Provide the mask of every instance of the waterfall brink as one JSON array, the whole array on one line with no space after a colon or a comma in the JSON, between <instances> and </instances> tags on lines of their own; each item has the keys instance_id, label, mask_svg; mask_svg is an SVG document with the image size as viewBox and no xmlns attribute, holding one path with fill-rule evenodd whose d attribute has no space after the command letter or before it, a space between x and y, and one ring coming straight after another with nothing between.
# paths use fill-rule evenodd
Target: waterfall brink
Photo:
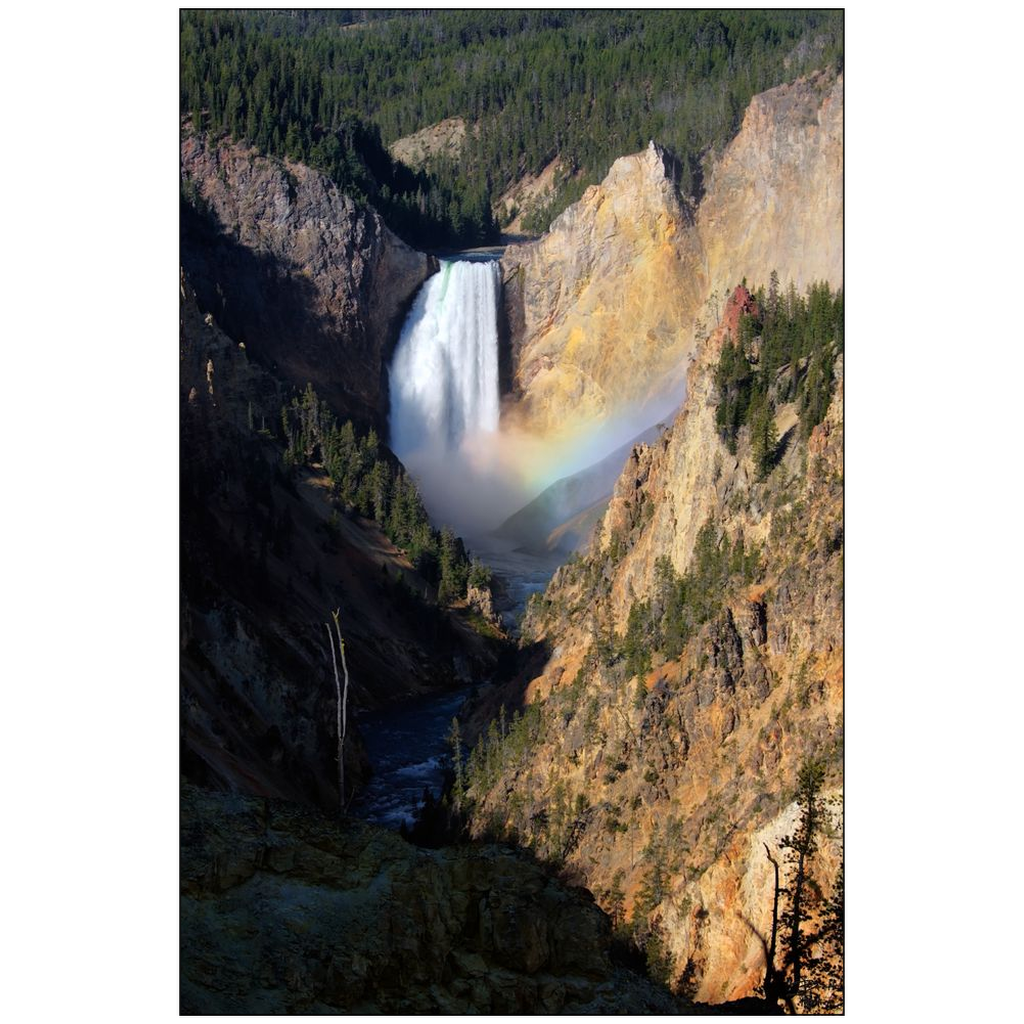
<instances>
[{"instance_id":1,"label":"waterfall brink","mask_svg":"<svg viewBox=\"0 0 1024 1024\"><path fill-rule=\"evenodd\" d=\"M417 453L456 451L467 437L497 431L499 416L497 313L500 279L498 263L492 260L443 262L440 272L431 277L419 293L404 325L390 371L391 447L401 459L415 458Z\"/></svg>"}]
</instances>

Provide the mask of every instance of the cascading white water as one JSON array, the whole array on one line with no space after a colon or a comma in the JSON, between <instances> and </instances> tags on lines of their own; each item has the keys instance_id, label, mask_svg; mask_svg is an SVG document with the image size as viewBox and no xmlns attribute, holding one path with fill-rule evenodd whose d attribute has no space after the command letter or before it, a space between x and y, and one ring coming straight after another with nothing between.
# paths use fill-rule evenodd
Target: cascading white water
<instances>
[{"instance_id":1,"label":"cascading white water","mask_svg":"<svg viewBox=\"0 0 1024 1024\"><path fill-rule=\"evenodd\" d=\"M439 272L429 279L419 293L403 327L390 372L391 446L400 459L415 459L417 453L455 451L466 437L498 430L499 413L497 313L500 279L497 260L475 261L444 261Z\"/></svg>"},{"instance_id":2,"label":"cascading white water","mask_svg":"<svg viewBox=\"0 0 1024 1024\"><path fill-rule=\"evenodd\" d=\"M451 525L482 555L498 541L492 532L553 482L595 464L648 427L664 414L656 410L620 414L617 418L562 437L533 435L504 421L499 431L498 317L501 282L498 260L476 258L442 262L440 270L421 287L403 326L390 369L390 446L415 477L426 508L435 523Z\"/></svg>"}]
</instances>

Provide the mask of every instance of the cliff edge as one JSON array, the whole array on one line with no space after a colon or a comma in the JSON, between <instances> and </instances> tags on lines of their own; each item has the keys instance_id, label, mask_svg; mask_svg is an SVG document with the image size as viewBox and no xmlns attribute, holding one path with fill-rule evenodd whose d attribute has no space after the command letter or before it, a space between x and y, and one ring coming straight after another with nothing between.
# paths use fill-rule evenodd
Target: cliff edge
<instances>
[{"instance_id":1,"label":"cliff edge","mask_svg":"<svg viewBox=\"0 0 1024 1024\"><path fill-rule=\"evenodd\" d=\"M180 149L183 202L182 262L202 306L235 341L245 344L251 357L297 388L311 382L339 416L383 429L387 403L386 367L409 302L435 266L429 256L412 249L393 234L371 207L359 205L325 177L303 165L260 156L253 148L223 140L217 141L185 131Z\"/></svg>"}]
</instances>

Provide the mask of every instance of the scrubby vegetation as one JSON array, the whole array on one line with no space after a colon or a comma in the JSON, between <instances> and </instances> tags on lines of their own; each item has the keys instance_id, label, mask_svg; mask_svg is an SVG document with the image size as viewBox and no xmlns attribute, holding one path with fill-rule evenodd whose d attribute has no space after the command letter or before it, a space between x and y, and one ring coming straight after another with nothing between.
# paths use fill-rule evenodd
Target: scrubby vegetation
<instances>
[{"instance_id":1,"label":"scrubby vegetation","mask_svg":"<svg viewBox=\"0 0 1024 1024\"><path fill-rule=\"evenodd\" d=\"M286 445L284 460L286 466L321 464L331 481L333 496L342 506L378 523L394 544L406 552L418 572L437 588L438 602L447 604L465 597L469 583L477 587L488 586L492 577L489 568L469 557L462 540L449 528L433 529L414 481L382 445L374 429L360 437L349 420L339 425L326 403L320 400L310 384L305 391L281 409L281 426Z\"/></svg>"},{"instance_id":2,"label":"scrubby vegetation","mask_svg":"<svg viewBox=\"0 0 1024 1024\"><path fill-rule=\"evenodd\" d=\"M662 652L667 660L678 657L698 628L718 613L727 597L740 586L755 581L760 570L761 556L759 544L747 546L741 533L732 540L720 530L714 520L708 520L698 534L691 567L681 577L675 570L667 556L660 556L655 565L655 580L650 597L634 603L630 611L626 633L619 648L629 676L642 676L651 670L653 652Z\"/></svg>"},{"instance_id":3,"label":"scrubby vegetation","mask_svg":"<svg viewBox=\"0 0 1024 1024\"><path fill-rule=\"evenodd\" d=\"M471 245L496 238L490 207L503 190L526 174L536 174L557 154L564 169L553 194L529 217L528 230L540 231L588 185L601 179L614 159L656 140L679 157L679 187L684 193L700 193L705 155L732 138L752 95L826 65L842 67L842 11L684 11L512 10L500 11L187 11L181 13L180 110L200 129L229 132L271 154L304 161L332 176L343 189L371 200L406 240L425 245ZM457 115L472 125L460 158L436 159L423 174L395 165L384 146L405 135Z\"/></svg>"}]
</instances>

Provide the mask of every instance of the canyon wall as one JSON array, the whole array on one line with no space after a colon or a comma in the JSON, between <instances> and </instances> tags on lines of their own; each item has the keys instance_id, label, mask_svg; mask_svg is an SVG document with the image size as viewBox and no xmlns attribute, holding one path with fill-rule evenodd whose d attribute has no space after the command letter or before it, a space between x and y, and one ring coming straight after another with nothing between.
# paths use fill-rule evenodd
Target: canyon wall
<instances>
[{"instance_id":1,"label":"canyon wall","mask_svg":"<svg viewBox=\"0 0 1024 1024\"><path fill-rule=\"evenodd\" d=\"M799 290L815 279L842 284L843 76L821 73L754 97L739 132L712 167L699 205L676 194L670 157L653 142L644 152L616 160L607 176L553 222L548 233L535 242L508 247L501 261L513 367L512 393L505 410L506 420L546 435L572 433L660 395L681 396L687 363L699 338L717 324L725 296L744 278L753 286L767 282L776 269L784 287L792 280ZM650 422L661 413L656 404Z\"/></svg>"},{"instance_id":2,"label":"canyon wall","mask_svg":"<svg viewBox=\"0 0 1024 1024\"><path fill-rule=\"evenodd\" d=\"M781 459L765 480L755 470L747 427L732 454L716 428L715 372L724 340L736 336L740 316L753 299L740 287L725 305L721 324L697 347L684 408L659 441L633 449L588 551L559 569L543 597L532 604L524 626L531 659L522 677L494 698L524 715L469 791L475 835L506 835L561 864L565 874L586 884L621 925L630 921L642 940L654 934L671 956L670 976L688 995L705 1003L750 997L764 974L764 947L771 925L772 875L765 849L793 830L798 816L793 794L800 767L812 757L826 766L826 796L832 801L841 793L843 734L843 359L836 361L834 395L823 422L802 438L794 404L779 403L776 413ZM680 576L694 569L701 528L711 523L718 551L731 552L731 569L706 598L713 608L676 656L654 650L651 669L637 679L624 665L621 653L634 603L658 600L668 562ZM841 855L841 816L833 807L814 869L822 893L830 892ZM759 570L745 579L743 565L753 556Z\"/></svg>"},{"instance_id":3,"label":"canyon wall","mask_svg":"<svg viewBox=\"0 0 1024 1024\"><path fill-rule=\"evenodd\" d=\"M814 281L828 281L834 288L843 284L843 77L822 72L803 80L754 96L745 114L741 129L712 168L696 219L710 292L717 292L723 300L744 278L752 287L766 282L775 269L784 288L792 281L800 293Z\"/></svg>"},{"instance_id":4,"label":"canyon wall","mask_svg":"<svg viewBox=\"0 0 1024 1024\"><path fill-rule=\"evenodd\" d=\"M251 357L299 388L311 381L339 415L383 429L387 404L386 367L411 298L436 265L431 258L410 248L391 232L372 208L358 205L327 178L305 166L260 156L252 148L185 132L180 149L182 187L182 261L202 305L236 342L244 343Z\"/></svg>"},{"instance_id":5,"label":"canyon wall","mask_svg":"<svg viewBox=\"0 0 1024 1024\"><path fill-rule=\"evenodd\" d=\"M562 213L539 241L508 247L501 260L513 363L513 402L506 409L506 418L544 435L558 434L574 425L606 419L625 403L638 401L677 378L687 354L692 331L692 312L702 302L704 283L691 210L679 202L666 168L666 154L653 144L642 153L617 160L602 185L589 187L581 200Z\"/></svg>"}]
</instances>

